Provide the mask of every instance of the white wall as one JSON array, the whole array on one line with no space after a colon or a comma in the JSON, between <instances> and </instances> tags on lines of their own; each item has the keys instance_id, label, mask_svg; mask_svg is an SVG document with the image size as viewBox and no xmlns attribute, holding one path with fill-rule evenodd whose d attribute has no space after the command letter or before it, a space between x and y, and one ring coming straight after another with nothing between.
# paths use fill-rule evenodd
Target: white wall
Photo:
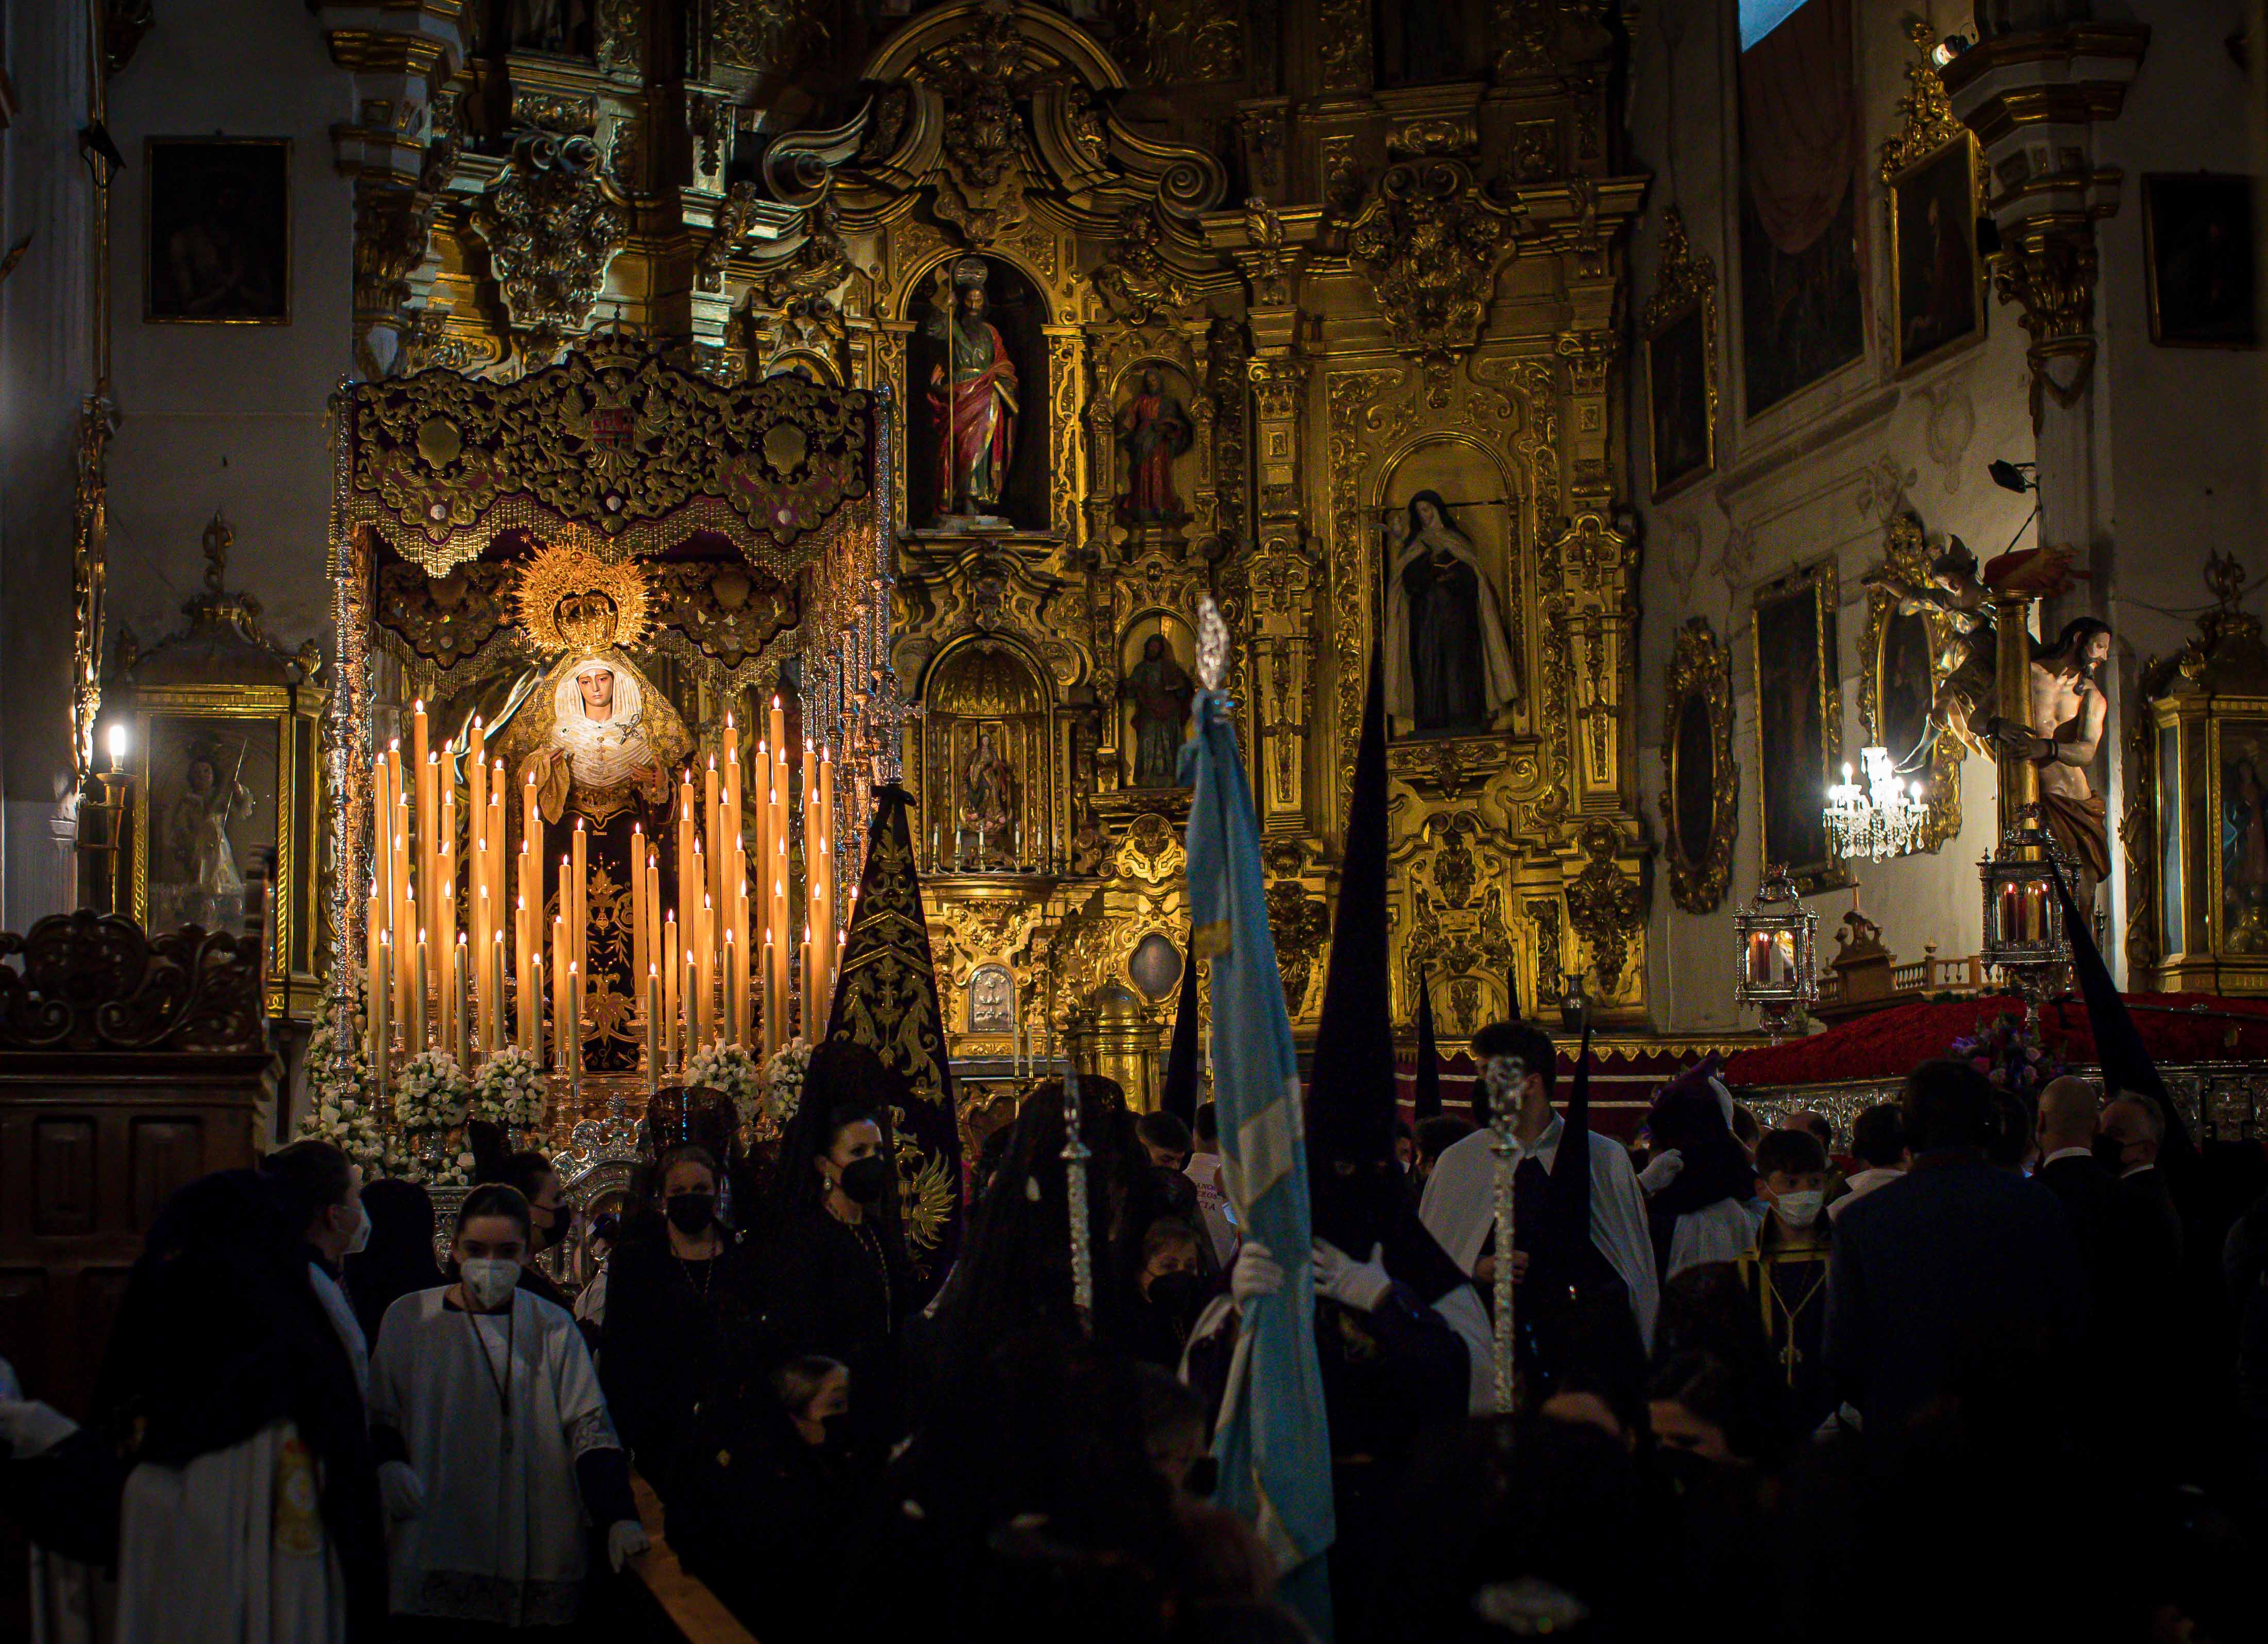
<instances>
[{"instance_id":1,"label":"white wall","mask_svg":"<svg viewBox=\"0 0 2268 1644\"><path fill-rule=\"evenodd\" d=\"M229 586L250 589L263 603L268 633L290 651L312 634L328 642L328 599L324 571L332 472L326 441L325 402L351 366L353 190L335 168L329 128L354 116L350 77L330 62L318 24L300 0L166 0L137 57L112 85L112 128L129 163L116 189L111 296L117 395L123 420L112 460L111 625L131 624L146 647L181 626L180 603L202 584L202 532L217 506L237 529ZM289 137L291 145L291 321L284 326L152 324L144 321L144 138L210 135Z\"/></svg>"},{"instance_id":2,"label":"white wall","mask_svg":"<svg viewBox=\"0 0 2268 1644\"><path fill-rule=\"evenodd\" d=\"M1708 916L1678 910L1660 871L1651 918L1650 990L1655 1026L1675 1032L1740 1027L1729 996L1731 914L1755 892L1762 869L1751 610L1756 588L1797 566L1832 556L1841 584L1837 630L1845 756L1853 760L1864 738L1858 711L1859 645L1867 608L1860 576L1883 558L1883 522L1900 509L1916 512L1931 535L1958 534L1984 559L2008 544L2029 503L1992 485L1984 466L1995 456L2026 461L2034 454L2023 377L2024 338L2011 311L1989 304L1986 339L1926 370L1898 378L1891 371L1884 191L1874 175L1880 144L1896 129L1911 52L1900 30L1905 8L1853 5L1864 161L1858 220L1868 302L1867 346L1861 359L1754 419L1742 419L1739 387L1743 339L1739 299L1736 36L1731 0L1669 0L1644 9L1635 41L1630 129L1633 163L1656 178L1633 251L1632 314L1655 290L1662 214L1676 203L1696 250L1716 263L1719 323L1716 474L1656 505L1646 500L1649 463L1643 365L1632 332L1630 446L1644 542L1638 691L1639 775L1648 821L1659 829L1666 665L1685 618L1702 614L1734 653L1734 756L1742 778L1733 877L1725 902ZM1918 960L1930 941L1945 955L1971 954L1981 938L1975 864L1993 838L1993 778L1989 762L1971 758L1962 773L1962 829L1935 853L1857 868L1859 901L1902 960ZM1817 895L1823 960L1851 892ZM1940 2L1939 23L1955 27L1967 8Z\"/></svg>"},{"instance_id":3,"label":"white wall","mask_svg":"<svg viewBox=\"0 0 2268 1644\"><path fill-rule=\"evenodd\" d=\"M1858 747L1858 645L1867 610L1858 576L1880 559L1884 509L1911 506L1932 534L1953 532L1986 559L2009 543L2029 505L1985 478L1988 460L2033 456L2023 336L2016 309L1991 301L1986 342L1911 376L1890 372L1883 191L1874 173L1881 142L1896 128L1911 50L1901 32L1907 9L1853 0L1865 164L1860 257L1872 282L1867 358L1749 424L1740 418L1735 41L1732 0L1665 0L1644 8L1636 37L1629 124L1634 162L1657 179L1634 250L1633 313L1653 288L1661 211L1680 204L1696 247L1717 262L1720 313L1719 461L1716 477L1655 507L1643 499L1647 459L1642 366L1633 354L1630 443L1645 542L1639 678L1641 767L1650 818L1658 815L1664 668L1680 624L1697 611L1734 646L1742 792L1732 893L1714 915L1676 910L1661 874L1652 918L1654 1021L1664 1029L1731 1028L1729 918L1759 878L1750 611L1754 589L1794 565L1832 552L1843 579L1840 639L1845 750ZM2159 348L2148 340L2139 178L2146 171L2257 172L2247 139L2257 106L2224 42L2253 17L2246 0L2156 0L2130 8L2154 34L2120 120L2097 134L2097 160L2124 169L2118 214L2101 225L2095 467L2109 496L2110 540L2088 545L2095 579L2054 614L2095 609L2114 623L2126 680L2140 657L2178 649L2206 598L2198 576L2208 549L2239 552L2256 575L2268 571L2260 538L2262 354ZM1934 855L1858 867L1861 900L1902 959L1974 952L1980 936L1975 864L1992 841L1995 779L1988 761L1970 759L1962 774L1963 830ZM2124 799L2115 735L2094 773L2116 822ZM1974 33L1967 5L1938 0L1918 7L1944 33ZM1815 896L1825 956L1848 895ZM2114 964L2125 904L2115 874L2110 910ZM2113 680L2114 732L2125 711Z\"/></svg>"}]
</instances>

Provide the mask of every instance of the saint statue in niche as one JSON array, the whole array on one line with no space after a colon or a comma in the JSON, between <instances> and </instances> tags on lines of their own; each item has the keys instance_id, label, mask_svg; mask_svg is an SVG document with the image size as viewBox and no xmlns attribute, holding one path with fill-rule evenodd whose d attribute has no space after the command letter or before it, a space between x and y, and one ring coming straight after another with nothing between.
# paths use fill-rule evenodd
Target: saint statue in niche
<instances>
[{"instance_id":1,"label":"saint statue in niche","mask_svg":"<svg viewBox=\"0 0 2268 1644\"><path fill-rule=\"evenodd\" d=\"M939 507L943 514L965 517L997 514L1012 453L1020 393L1016 369L1005 340L987 317L986 265L981 257L962 257L951 265L952 294L928 322L928 335L943 343L946 358L932 367L928 392L932 413L940 434Z\"/></svg>"},{"instance_id":2,"label":"saint statue in niche","mask_svg":"<svg viewBox=\"0 0 2268 1644\"><path fill-rule=\"evenodd\" d=\"M979 857L986 862L1006 859L1012 851L1017 811L1017 781L1012 767L995 745L993 730L988 726L979 731L978 744L963 775L961 828L964 833L975 835Z\"/></svg>"},{"instance_id":3,"label":"saint statue in niche","mask_svg":"<svg viewBox=\"0 0 2268 1644\"><path fill-rule=\"evenodd\" d=\"M1394 719L1421 734L1485 730L1495 714L1517 702L1519 691L1501 601L1471 540L1456 528L1448 508L1436 491L1419 491L1410 504L1388 553L1386 707Z\"/></svg>"},{"instance_id":4,"label":"saint statue in niche","mask_svg":"<svg viewBox=\"0 0 2268 1644\"><path fill-rule=\"evenodd\" d=\"M1179 785L1178 757L1194 690L1189 675L1173 657L1163 634L1152 634L1145 643L1142 660L1130 671L1123 689L1132 700L1135 754L1132 784L1138 787L1170 787Z\"/></svg>"},{"instance_id":5,"label":"saint statue in niche","mask_svg":"<svg viewBox=\"0 0 2268 1644\"><path fill-rule=\"evenodd\" d=\"M185 790L167 808L172 888L181 921L216 929L241 917L244 886L229 830L232 822L251 815L253 796L240 780L245 745L239 741L231 775L224 781L218 774L223 756L217 741L204 741L195 748L184 774Z\"/></svg>"},{"instance_id":6,"label":"saint statue in niche","mask_svg":"<svg viewBox=\"0 0 2268 1644\"><path fill-rule=\"evenodd\" d=\"M1141 372L1136 394L1117 414L1114 424L1129 463L1127 487L1116 502L1119 522L1129 525L1175 524L1188 517L1174 486L1171 463L1191 447L1195 426L1182 402L1166 387L1160 372L1150 367Z\"/></svg>"}]
</instances>

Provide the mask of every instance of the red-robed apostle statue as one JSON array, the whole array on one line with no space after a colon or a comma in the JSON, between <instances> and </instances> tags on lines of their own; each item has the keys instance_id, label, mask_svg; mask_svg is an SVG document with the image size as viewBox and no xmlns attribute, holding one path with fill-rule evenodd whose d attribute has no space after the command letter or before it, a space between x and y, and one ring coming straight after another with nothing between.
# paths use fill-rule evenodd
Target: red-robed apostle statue
<instances>
[{"instance_id":1,"label":"red-robed apostle statue","mask_svg":"<svg viewBox=\"0 0 2268 1644\"><path fill-rule=\"evenodd\" d=\"M1012 451L1019 387L1015 367L1003 336L986 318L985 262L979 257L963 257L953 265L951 306L931 320L928 334L946 343L946 360L932 368L929 387L931 408L940 432L939 507L943 513L961 515L997 513Z\"/></svg>"}]
</instances>

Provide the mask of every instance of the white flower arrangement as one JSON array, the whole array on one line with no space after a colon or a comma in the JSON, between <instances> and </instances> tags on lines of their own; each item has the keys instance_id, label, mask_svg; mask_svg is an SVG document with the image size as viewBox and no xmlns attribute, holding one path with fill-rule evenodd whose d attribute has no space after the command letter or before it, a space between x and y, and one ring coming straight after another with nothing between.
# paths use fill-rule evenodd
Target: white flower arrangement
<instances>
[{"instance_id":1,"label":"white flower arrangement","mask_svg":"<svg viewBox=\"0 0 2268 1644\"><path fill-rule=\"evenodd\" d=\"M491 1121L518 1137L539 1128L547 1121L548 1084L541 1066L525 1051L515 1043L488 1056L474 1078L469 1108L470 1117Z\"/></svg>"},{"instance_id":2,"label":"white flower arrangement","mask_svg":"<svg viewBox=\"0 0 2268 1644\"><path fill-rule=\"evenodd\" d=\"M396 1174L431 1186L469 1186L472 1159L469 1152L448 1150L451 1136L468 1118L472 1087L457 1059L442 1050L430 1049L405 1060L394 1083L394 1116L401 1148Z\"/></svg>"},{"instance_id":3,"label":"white flower arrangement","mask_svg":"<svg viewBox=\"0 0 2268 1644\"><path fill-rule=\"evenodd\" d=\"M799 1036L791 1040L771 1057L765 1066L764 1110L769 1121L782 1132L799 1110L813 1045Z\"/></svg>"},{"instance_id":4,"label":"white flower arrangement","mask_svg":"<svg viewBox=\"0 0 2268 1644\"><path fill-rule=\"evenodd\" d=\"M310 1103L297 1129L298 1138L326 1140L338 1146L370 1176L383 1168L387 1149L385 1132L377 1110L371 1076L361 1054L358 1039L350 1037L342 1044L328 1015L319 1019L309 1042L306 1057Z\"/></svg>"},{"instance_id":5,"label":"white flower arrangement","mask_svg":"<svg viewBox=\"0 0 2268 1644\"><path fill-rule=\"evenodd\" d=\"M753 1058L742 1047L725 1043L721 1036L693 1052L683 1076L686 1085L718 1090L731 1098L742 1125L752 1124L759 1115L764 1077Z\"/></svg>"}]
</instances>

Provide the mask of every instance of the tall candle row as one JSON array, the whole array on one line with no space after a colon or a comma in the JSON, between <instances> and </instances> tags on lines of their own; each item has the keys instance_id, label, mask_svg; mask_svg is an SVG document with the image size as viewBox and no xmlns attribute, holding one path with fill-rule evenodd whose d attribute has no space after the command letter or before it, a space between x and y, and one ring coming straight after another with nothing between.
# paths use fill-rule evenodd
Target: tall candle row
<instances>
[{"instance_id":1,"label":"tall candle row","mask_svg":"<svg viewBox=\"0 0 2268 1644\"><path fill-rule=\"evenodd\" d=\"M395 740L372 763L375 850L368 899L366 1057L382 1084L390 1079L396 1057L438 1045L467 1067L512 1043L558 1074L578 1078L590 951L591 829L578 817L556 862L556 899L546 898L542 820L535 771L521 785L518 849L509 850L511 782L503 761L490 759L488 729L477 717L466 728L460 788L456 751L437 743L422 699L411 711L408 749ZM825 750L806 747L799 770L789 762L784 710L777 698L745 766L739 725L728 715L719 753L680 776L671 807L677 873L665 881L659 843L635 826L630 841L629 974L632 1021L643 1029L650 1083L683 1071L692 1052L719 1039L767 1056L786 1041L792 964L800 963L807 1034L822 1030L839 953L841 918L835 905L834 767ZM799 780L806 821L805 906L791 908L792 812ZM749 807L743 785L753 775L762 802Z\"/></svg>"}]
</instances>

